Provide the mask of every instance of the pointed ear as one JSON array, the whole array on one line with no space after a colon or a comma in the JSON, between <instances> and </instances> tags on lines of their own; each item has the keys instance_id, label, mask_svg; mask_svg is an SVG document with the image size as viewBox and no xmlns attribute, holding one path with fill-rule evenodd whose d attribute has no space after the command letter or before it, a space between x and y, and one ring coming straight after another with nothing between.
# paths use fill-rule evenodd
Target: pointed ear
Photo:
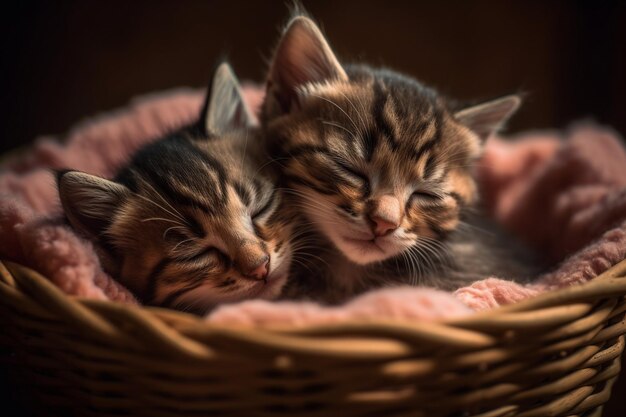
<instances>
[{"instance_id":1,"label":"pointed ear","mask_svg":"<svg viewBox=\"0 0 626 417\"><path fill-rule=\"evenodd\" d=\"M123 185L95 176L76 171L66 171L57 174L57 184L62 205L65 213L71 225L78 231L91 238L100 240L102 234L111 222L113 215L130 195L131 191Z\"/></svg>"},{"instance_id":2,"label":"pointed ear","mask_svg":"<svg viewBox=\"0 0 626 417\"><path fill-rule=\"evenodd\" d=\"M469 128L479 136L484 141L492 134L501 129L506 122L519 107L521 103L521 98L516 95L510 95L461 110L454 115L457 120Z\"/></svg>"},{"instance_id":3,"label":"pointed ear","mask_svg":"<svg viewBox=\"0 0 626 417\"><path fill-rule=\"evenodd\" d=\"M289 23L282 37L276 50L270 67L267 84L267 94L264 112L271 114L282 113L289 111L296 96L298 87L311 82L322 82L332 80L348 80L347 74L340 64L320 30L312 20L303 16L298 16Z\"/></svg>"},{"instance_id":4,"label":"pointed ear","mask_svg":"<svg viewBox=\"0 0 626 417\"><path fill-rule=\"evenodd\" d=\"M221 63L214 72L201 115L200 124L202 129L205 134L219 136L229 131L248 127L256 125L256 119L245 103L239 83L230 65L226 63Z\"/></svg>"}]
</instances>

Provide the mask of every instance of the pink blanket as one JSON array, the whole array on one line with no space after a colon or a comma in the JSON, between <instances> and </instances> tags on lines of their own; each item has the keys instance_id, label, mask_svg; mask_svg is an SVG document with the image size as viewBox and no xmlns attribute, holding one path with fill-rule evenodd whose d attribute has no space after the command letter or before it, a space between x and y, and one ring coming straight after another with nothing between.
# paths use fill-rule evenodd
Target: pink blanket
<instances>
[{"instance_id":1,"label":"pink blanket","mask_svg":"<svg viewBox=\"0 0 626 417\"><path fill-rule=\"evenodd\" d=\"M349 319L371 320L383 318L433 320L461 315L519 301L543 292L588 281L626 257L626 155L616 132L589 124L574 126L564 133L533 133L509 139L491 139L479 168L479 177L486 205L494 217L512 232L544 254L555 266L552 272L525 286L506 281L506 277L489 277L451 293L424 288L403 287L377 290L361 296L340 307L327 307L305 302L271 302L255 300L219 307L206 320L217 323L267 326L289 324L302 325L323 323ZM63 145L54 138L42 138L27 154L6 159L0 167L0 257L27 265L48 277L68 294L131 303L137 302L133 295L103 271L90 243L77 236L64 224L53 177L49 169L71 168L110 178L136 149L167 131L191 121L198 113L203 93L191 90L176 90L135 100L128 108L84 122L71 130ZM257 107L263 97L256 89L246 88L246 94L253 107Z\"/></svg>"}]
</instances>

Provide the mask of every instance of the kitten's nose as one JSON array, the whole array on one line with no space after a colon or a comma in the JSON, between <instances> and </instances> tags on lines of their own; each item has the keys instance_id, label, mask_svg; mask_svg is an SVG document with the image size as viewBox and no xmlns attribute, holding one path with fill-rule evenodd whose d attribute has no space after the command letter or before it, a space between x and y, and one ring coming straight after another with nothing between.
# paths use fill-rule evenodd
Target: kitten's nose
<instances>
[{"instance_id":1,"label":"kitten's nose","mask_svg":"<svg viewBox=\"0 0 626 417\"><path fill-rule=\"evenodd\" d=\"M373 231L376 236L383 236L387 235L397 229L398 225L396 223L388 221L385 219L378 217L374 216L370 218L373 223Z\"/></svg>"},{"instance_id":2,"label":"kitten's nose","mask_svg":"<svg viewBox=\"0 0 626 417\"><path fill-rule=\"evenodd\" d=\"M249 278L252 278L258 280L265 280L268 274L269 256L265 255L257 265L251 267L248 271L244 271L244 275Z\"/></svg>"},{"instance_id":3,"label":"kitten's nose","mask_svg":"<svg viewBox=\"0 0 626 417\"><path fill-rule=\"evenodd\" d=\"M390 234L400 226L402 218L402 212L399 200L395 197L391 195L383 195L375 201L372 209L369 214L370 223L372 230L376 236L384 236Z\"/></svg>"}]
</instances>

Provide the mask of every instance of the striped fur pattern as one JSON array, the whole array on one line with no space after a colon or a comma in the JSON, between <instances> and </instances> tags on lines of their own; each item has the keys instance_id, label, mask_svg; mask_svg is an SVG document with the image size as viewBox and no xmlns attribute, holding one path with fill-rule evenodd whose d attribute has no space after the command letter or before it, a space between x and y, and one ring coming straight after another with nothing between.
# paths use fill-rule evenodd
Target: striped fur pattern
<instances>
[{"instance_id":1,"label":"striped fur pattern","mask_svg":"<svg viewBox=\"0 0 626 417\"><path fill-rule=\"evenodd\" d=\"M271 179L264 175L258 149L258 132L249 126L253 122L240 96L239 88L229 68L224 64L218 68L200 122L170 135L140 150L125 169L112 181L75 171L60 173L58 181L60 194L65 212L71 224L99 244L105 267L147 304L171 307L202 313L217 304L251 298L276 299L286 281L291 259L290 236L292 223L279 212L280 196Z\"/></svg>"},{"instance_id":2,"label":"striped fur pattern","mask_svg":"<svg viewBox=\"0 0 626 417\"><path fill-rule=\"evenodd\" d=\"M293 275L312 278L293 279L292 294L301 293L330 301L340 301L357 292L394 282L417 283L450 288L480 277L486 268L463 271L460 255L469 259L480 253L483 260L489 251L480 249L489 239L467 245L468 233L462 233L468 213L476 204L478 196L472 168L481 151L484 140L502 125L519 105L519 98L512 96L457 111L438 93L413 79L392 71L360 65L341 66L315 23L305 17L296 17L288 26L277 48L269 73L262 119L266 147L281 175L288 206L300 215L302 224L311 224L315 231L308 236L308 256L320 259ZM452 265L458 266L448 281L430 281ZM481 240L479 234L468 234L476 240Z\"/></svg>"}]
</instances>

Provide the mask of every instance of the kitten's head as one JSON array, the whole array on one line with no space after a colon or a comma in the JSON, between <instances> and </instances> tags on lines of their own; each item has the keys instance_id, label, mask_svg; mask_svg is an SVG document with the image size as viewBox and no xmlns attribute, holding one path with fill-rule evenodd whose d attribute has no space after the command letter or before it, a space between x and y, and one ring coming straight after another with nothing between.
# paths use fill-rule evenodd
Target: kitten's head
<instances>
[{"instance_id":1,"label":"kitten's head","mask_svg":"<svg viewBox=\"0 0 626 417\"><path fill-rule=\"evenodd\" d=\"M286 280L291 257L289 241L290 225L277 211L279 197L271 181L259 173L259 161L255 160L255 132L249 129L255 123L242 98L240 88L229 67L223 63L215 73L199 123L145 147L136 154L126 169L113 181L76 171L69 171L58 174L58 187L63 208L72 226L95 241L101 249L107 269L138 294L145 303L184 308L201 312L216 304L250 298L274 298L278 296Z\"/></svg>"},{"instance_id":2,"label":"kitten's head","mask_svg":"<svg viewBox=\"0 0 626 417\"><path fill-rule=\"evenodd\" d=\"M315 24L308 18L296 17L288 26L277 48L270 68L262 119L267 146L279 162L286 182L309 219L353 262L363 264L389 259L424 241L440 240L459 225L461 210L476 201L476 188L472 175L472 165L481 152L483 141L506 121L520 104L518 96L510 96L453 112L441 95L410 78L391 71L359 66L342 66Z\"/></svg>"}]
</instances>

